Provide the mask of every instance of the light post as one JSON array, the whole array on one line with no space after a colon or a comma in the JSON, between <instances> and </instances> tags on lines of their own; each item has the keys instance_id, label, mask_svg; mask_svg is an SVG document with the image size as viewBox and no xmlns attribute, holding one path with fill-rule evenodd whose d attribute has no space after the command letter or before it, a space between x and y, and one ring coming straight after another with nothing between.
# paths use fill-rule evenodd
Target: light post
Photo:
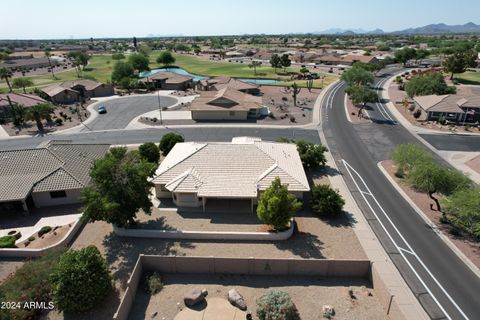
<instances>
[{"instance_id":1,"label":"light post","mask_svg":"<svg viewBox=\"0 0 480 320\"><path fill-rule=\"evenodd\" d=\"M160 122L161 126L163 124L162 117L162 109L161 105L160 94L159 95L160 90L161 89L157 88L158 105L160 117Z\"/></svg>"}]
</instances>

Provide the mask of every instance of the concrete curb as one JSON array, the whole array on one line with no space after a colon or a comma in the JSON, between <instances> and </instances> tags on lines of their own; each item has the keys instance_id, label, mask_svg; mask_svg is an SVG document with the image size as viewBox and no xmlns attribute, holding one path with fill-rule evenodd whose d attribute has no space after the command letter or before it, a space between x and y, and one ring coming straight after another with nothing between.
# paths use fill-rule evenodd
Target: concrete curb
<instances>
[{"instance_id":1,"label":"concrete curb","mask_svg":"<svg viewBox=\"0 0 480 320\"><path fill-rule=\"evenodd\" d=\"M151 229L129 229L118 227L113 224L113 230L116 235L124 237L147 238L172 239L204 240L229 240L252 241L281 241L289 239L293 234L295 227L293 219L290 223L290 227L286 231L278 232L244 232L196 231L171 230Z\"/></svg>"},{"instance_id":2,"label":"concrete curb","mask_svg":"<svg viewBox=\"0 0 480 320\"><path fill-rule=\"evenodd\" d=\"M480 278L480 269L450 240L426 215L413 201L403 190L398 184L388 173L385 169L382 164L383 161L381 161L376 164L382 173L397 191L410 205L419 215L425 222L440 238L472 271Z\"/></svg>"}]
</instances>

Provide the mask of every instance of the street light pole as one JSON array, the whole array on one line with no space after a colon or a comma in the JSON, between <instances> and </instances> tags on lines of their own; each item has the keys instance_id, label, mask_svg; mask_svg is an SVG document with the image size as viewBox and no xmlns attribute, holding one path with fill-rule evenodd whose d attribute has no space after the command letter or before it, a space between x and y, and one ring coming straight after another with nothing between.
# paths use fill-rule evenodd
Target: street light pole
<instances>
[{"instance_id":1,"label":"street light pole","mask_svg":"<svg viewBox=\"0 0 480 320\"><path fill-rule=\"evenodd\" d=\"M161 106L160 93L159 95L160 89L158 89L157 94L158 99L158 103L160 118L160 122L161 126L163 124L162 117L162 110Z\"/></svg>"}]
</instances>

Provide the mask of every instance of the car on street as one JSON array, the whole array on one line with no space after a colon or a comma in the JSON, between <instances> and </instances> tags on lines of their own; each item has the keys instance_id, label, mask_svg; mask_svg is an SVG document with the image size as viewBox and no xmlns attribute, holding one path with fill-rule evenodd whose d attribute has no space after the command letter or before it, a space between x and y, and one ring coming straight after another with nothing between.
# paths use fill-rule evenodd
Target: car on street
<instances>
[{"instance_id":1,"label":"car on street","mask_svg":"<svg viewBox=\"0 0 480 320\"><path fill-rule=\"evenodd\" d=\"M107 113L107 111L104 105L100 105L97 109L97 110L99 114L103 114Z\"/></svg>"}]
</instances>

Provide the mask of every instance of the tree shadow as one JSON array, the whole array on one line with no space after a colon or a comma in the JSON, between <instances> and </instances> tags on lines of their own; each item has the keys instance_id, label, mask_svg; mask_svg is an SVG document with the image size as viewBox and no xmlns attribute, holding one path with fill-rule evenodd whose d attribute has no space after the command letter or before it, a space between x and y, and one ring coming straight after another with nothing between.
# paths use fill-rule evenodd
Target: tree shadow
<instances>
[{"instance_id":1,"label":"tree shadow","mask_svg":"<svg viewBox=\"0 0 480 320\"><path fill-rule=\"evenodd\" d=\"M166 221L165 217L159 217L155 219L142 222L138 222L135 226L136 229L150 229L159 230L174 231L178 230L178 229L166 223Z\"/></svg>"},{"instance_id":2,"label":"tree shadow","mask_svg":"<svg viewBox=\"0 0 480 320\"><path fill-rule=\"evenodd\" d=\"M291 238L286 241L279 241L274 243L276 247L280 250L285 250L290 252L295 255L305 259L311 258L320 259L324 259L325 257L321 251L324 243L315 235L308 232L304 232L298 229L296 223L294 233Z\"/></svg>"},{"instance_id":3,"label":"tree shadow","mask_svg":"<svg viewBox=\"0 0 480 320\"><path fill-rule=\"evenodd\" d=\"M329 225L336 228L347 228L352 227L358 222L355 218L351 213L347 212L342 212L344 213L339 216L335 217L327 217L320 219L325 222Z\"/></svg>"}]
</instances>

